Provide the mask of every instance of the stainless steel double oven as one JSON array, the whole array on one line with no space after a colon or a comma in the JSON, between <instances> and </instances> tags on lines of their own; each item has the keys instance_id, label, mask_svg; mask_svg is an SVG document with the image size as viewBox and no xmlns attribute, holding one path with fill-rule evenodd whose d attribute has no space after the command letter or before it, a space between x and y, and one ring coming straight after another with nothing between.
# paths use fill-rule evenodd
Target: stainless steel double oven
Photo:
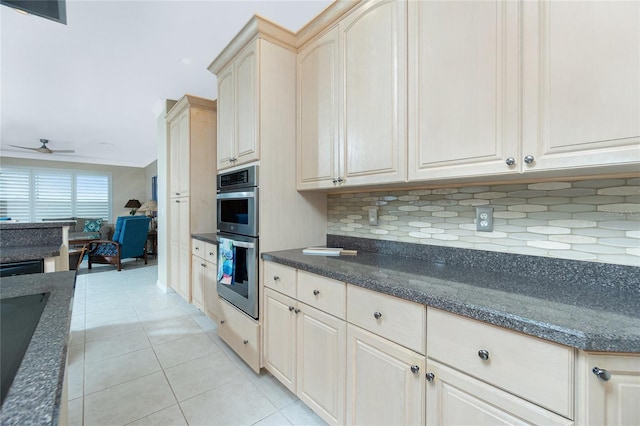
<instances>
[{"instance_id":1,"label":"stainless steel double oven","mask_svg":"<svg viewBox=\"0 0 640 426\"><path fill-rule=\"evenodd\" d=\"M227 300L253 318L258 319L258 296L259 216L259 203L258 166L251 166L246 168L217 175L217 216L218 262L217 289L219 296Z\"/></svg>"}]
</instances>

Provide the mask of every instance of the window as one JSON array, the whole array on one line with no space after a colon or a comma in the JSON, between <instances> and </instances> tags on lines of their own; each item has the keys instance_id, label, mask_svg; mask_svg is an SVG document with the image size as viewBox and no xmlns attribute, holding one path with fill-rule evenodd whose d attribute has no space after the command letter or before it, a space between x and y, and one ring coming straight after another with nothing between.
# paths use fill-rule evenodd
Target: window
<instances>
[{"instance_id":1,"label":"window","mask_svg":"<svg viewBox=\"0 0 640 426\"><path fill-rule=\"evenodd\" d=\"M1 167L0 172L0 217L8 217L26 222L40 221L46 218L56 218L79 217L107 219L111 217L111 174L107 173L53 169L36 169L20 167Z\"/></svg>"}]
</instances>

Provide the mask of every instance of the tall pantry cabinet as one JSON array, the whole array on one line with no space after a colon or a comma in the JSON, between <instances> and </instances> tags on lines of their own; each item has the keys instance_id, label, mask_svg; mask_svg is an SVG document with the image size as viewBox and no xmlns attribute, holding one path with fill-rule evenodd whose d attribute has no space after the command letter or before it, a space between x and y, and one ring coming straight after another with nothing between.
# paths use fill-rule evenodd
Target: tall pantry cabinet
<instances>
[{"instance_id":1,"label":"tall pantry cabinet","mask_svg":"<svg viewBox=\"0 0 640 426\"><path fill-rule=\"evenodd\" d=\"M187 301L191 302L191 234L211 232L216 227L216 187L215 183L216 169L216 102L210 100L185 94L166 115L168 130L168 197L169 201L167 222L169 251L167 260L169 285Z\"/></svg>"}]
</instances>

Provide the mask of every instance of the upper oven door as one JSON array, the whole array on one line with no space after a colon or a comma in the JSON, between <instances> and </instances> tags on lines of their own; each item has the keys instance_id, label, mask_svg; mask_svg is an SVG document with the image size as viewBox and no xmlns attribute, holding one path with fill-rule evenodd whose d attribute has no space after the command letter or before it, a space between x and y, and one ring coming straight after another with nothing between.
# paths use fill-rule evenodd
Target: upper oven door
<instances>
[{"instance_id":1,"label":"upper oven door","mask_svg":"<svg viewBox=\"0 0 640 426\"><path fill-rule=\"evenodd\" d=\"M219 192L217 195L217 227L220 232L225 232L255 237L258 237L258 188L254 187L243 191L229 192Z\"/></svg>"}]
</instances>

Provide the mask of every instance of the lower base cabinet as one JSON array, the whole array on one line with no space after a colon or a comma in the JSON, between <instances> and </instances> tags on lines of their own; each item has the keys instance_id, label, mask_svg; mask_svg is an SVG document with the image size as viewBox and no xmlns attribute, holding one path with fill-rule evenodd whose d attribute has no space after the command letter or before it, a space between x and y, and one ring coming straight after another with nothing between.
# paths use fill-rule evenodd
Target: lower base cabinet
<instances>
[{"instance_id":1,"label":"lower base cabinet","mask_svg":"<svg viewBox=\"0 0 640 426\"><path fill-rule=\"evenodd\" d=\"M344 424L345 379L346 359L345 347L346 343L346 322L271 289L267 288L265 292L265 365L271 373L329 424Z\"/></svg>"},{"instance_id":2,"label":"lower base cabinet","mask_svg":"<svg viewBox=\"0 0 640 426\"><path fill-rule=\"evenodd\" d=\"M348 323L347 330L347 424L354 425L424 425L425 375L425 357L395 343Z\"/></svg>"},{"instance_id":3,"label":"lower base cabinet","mask_svg":"<svg viewBox=\"0 0 640 426\"><path fill-rule=\"evenodd\" d=\"M540 407L449 367L443 365L435 361L427 360L427 371L429 375L426 393L426 425L455 425L472 424L478 426L511 425L573 425L572 421L548 411Z\"/></svg>"},{"instance_id":4,"label":"lower base cabinet","mask_svg":"<svg viewBox=\"0 0 640 426\"><path fill-rule=\"evenodd\" d=\"M578 383L577 424L591 426L640 425L640 356L635 354L591 353L583 353L579 355L578 368Z\"/></svg>"},{"instance_id":5,"label":"lower base cabinet","mask_svg":"<svg viewBox=\"0 0 640 426\"><path fill-rule=\"evenodd\" d=\"M258 323L254 320L223 299L219 299L220 307L220 314L218 328L218 336L229 345L255 372L259 373L260 369L260 328Z\"/></svg>"}]
</instances>

